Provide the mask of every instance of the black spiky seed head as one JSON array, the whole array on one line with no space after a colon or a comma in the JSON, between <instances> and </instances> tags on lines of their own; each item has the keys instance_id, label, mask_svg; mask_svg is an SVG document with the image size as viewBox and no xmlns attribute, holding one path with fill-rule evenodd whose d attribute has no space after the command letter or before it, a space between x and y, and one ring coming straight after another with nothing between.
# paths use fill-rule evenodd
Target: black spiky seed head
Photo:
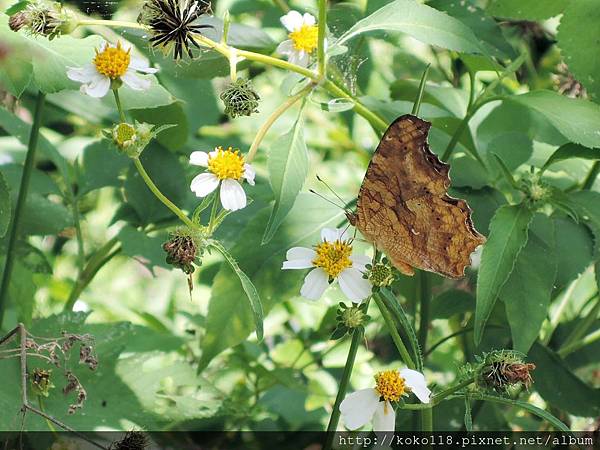
<instances>
[{"instance_id":1,"label":"black spiky seed head","mask_svg":"<svg viewBox=\"0 0 600 450\"><path fill-rule=\"evenodd\" d=\"M143 432L139 431L129 431L122 440L116 442L109 448L112 450L143 450L149 445L149 441L147 437Z\"/></svg>"},{"instance_id":2,"label":"black spiky seed head","mask_svg":"<svg viewBox=\"0 0 600 450\"><path fill-rule=\"evenodd\" d=\"M155 48L159 48L166 54L172 53L175 60L183 58L184 51L193 59L192 47L200 48L194 39L194 34L200 34L202 29L213 28L209 25L196 23L197 19L211 11L211 3L206 0L148 0L144 5L138 18L138 22L147 26L151 33L150 43Z\"/></svg>"},{"instance_id":3,"label":"black spiky seed head","mask_svg":"<svg viewBox=\"0 0 600 450\"><path fill-rule=\"evenodd\" d=\"M258 112L258 108L260 97L254 90L250 81L242 78L239 78L228 86L220 95L220 99L223 101L225 108L224 112L230 117L233 118L240 116L249 116L254 113Z\"/></svg>"}]
</instances>

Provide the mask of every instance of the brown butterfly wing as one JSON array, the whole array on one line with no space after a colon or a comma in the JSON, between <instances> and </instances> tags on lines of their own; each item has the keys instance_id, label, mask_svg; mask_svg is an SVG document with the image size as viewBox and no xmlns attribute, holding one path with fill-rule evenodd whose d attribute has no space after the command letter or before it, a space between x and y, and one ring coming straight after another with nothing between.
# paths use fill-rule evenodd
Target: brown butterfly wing
<instances>
[{"instance_id":1,"label":"brown butterfly wing","mask_svg":"<svg viewBox=\"0 0 600 450\"><path fill-rule=\"evenodd\" d=\"M450 184L449 166L443 163L431 151L426 140L431 124L412 115L404 115L397 119L387 130L374 154L359 193L355 225L364 236L382 250L399 270L408 275L414 274L413 267L430 271L454 278L462 277L466 266L470 265L470 256L476 247L484 243L486 238L475 230L470 216L471 210L465 201L448 196L447 191Z\"/></svg>"}]
</instances>

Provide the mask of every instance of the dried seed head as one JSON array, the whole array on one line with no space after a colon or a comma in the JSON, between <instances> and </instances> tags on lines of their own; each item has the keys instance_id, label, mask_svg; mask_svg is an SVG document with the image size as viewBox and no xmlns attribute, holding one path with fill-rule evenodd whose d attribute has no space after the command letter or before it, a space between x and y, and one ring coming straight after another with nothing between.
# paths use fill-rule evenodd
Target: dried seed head
<instances>
[{"instance_id":1,"label":"dried seed head","mask_svg":"<svg viewBox=\"0 0 600 450\"><path fill-rule=\"evenodd\" d=\"M122 440L118 441L114 443L110 446L110 450L142 450L149 446L149 441L147 437L143 432L139 431L129 431Z\"/></svg>"},{"instance_id":2,"label":"dried seed head","mask_svg":"<svg viewBox=\"0 0 600 450\"><path fill-rule=\"evenodd\" d=\"M492 352L486 355L482 364L478 372L477 380L477 384L481 387L487 388L500 393L508 393L511 388L521 386L528 388L533 382L530 372L535 369L535 365L531 363L526 363L523 361L524 355L514 351L503 350Z\"/></svg>"},{"instance_id":3,"label":"dried seed head","mask_svg":"<svg viewBox=\"0 0 600 450\"><path fill-rule=\"evenodd\" d=\"M250 81L242 78L239 78L228 86L220 95L220 97L225 106L225 112L229 117L234 118L240 116L249 116L254 113L258 112L257 106L259 105L260 97L254 90Z\"/></svg>"},{"instance_id":4,"label":"dried seed head","mask_svg":"<svg viewBox=\"0 0 600 450\"><path fill-rule=\"evenodd\" d=\"M28 25L29 25L29 21L28 17L26 13L21 11L9 17L9 26L11 30L16 32Z\"/></svg>"},{"instance_id":5,"label":"dried seed head","mask_svg":"<svg viewBox=\"0 0 600 450\"><path fill-rule=\"evenodd\" d=\"M138 18L138 22L147 26L152 34L150 42L153 47L160 48L166 55L172 52L175 60L182 59L184 51L193 59L192 47L200 48L194 39L194 34L200 34L201 30L213 26L196 23L198 18L211 12L211 5L209 1L203 0L147 0Z\"/></svg>"},{"instance_id":6,"label":"dried seed head","mask_svg":"<svg viewBox=\"0 0 600 450\"><path fill-rule=\"evenodd\" d=\"M67 34L74 29L75 22L59 2L49 2L41 0L31 2L22 10L11 16L9 20L9 26L14 32L24 28L30 35L48 37L50 40L64 33Z\"/></svg>"},{"instance_id":7,"label":"dried seed head","mask_svg":"<svg viewBox=\"0 0 600 450\"><path fill-rule=\"evenodd\" d=\"M203 248L199 244L200 240L195 235L194 231L186 228L180 228L171 233L169 240L163 244L163 250L167 253L166 262L184 271L187 275L195 272L194 263L201 264L199 259L203 253Z\"/></svg>"},{"instance_id":8,"label":"dried seed head","mask_svg":"<svg viewBox=\"0 0 600 450\"><path fill-rule=\"evenodd\" d=\"M68 412L70 415L74 414L77 410L82 408L87 397L87 393L78 379L70 370L65 373L66 380L67 378L67 383L63 389L63 393L67 395L72 392L76 392L76 402L69 405Z\"/></svg>"},{"instance_id":9,"label":"dried seed head","mask_svg":"<svg viewBox=\"0 0 600 450\"><path fill-rule=\"evenodd\" d=\"M569 70L567 65L564 63L560 63L557 67L557 73L553 75L553 78L556 90L561 94L573 98L580 98L587 99L588 96L585 88L573 75Z\"/></svg>"},{"instance_id":10,"label":"dried seed head","mask_svg":"<svg viewBox=\"0 0 600 450\"><path fill-rule=\"evenodd\" d=\"M52 370L47 370L36 368L32 372L30 377L33 392L37 395L45 397L49 397L49 390L55 387L51 381Z\"/></svg>"}]
</instances>

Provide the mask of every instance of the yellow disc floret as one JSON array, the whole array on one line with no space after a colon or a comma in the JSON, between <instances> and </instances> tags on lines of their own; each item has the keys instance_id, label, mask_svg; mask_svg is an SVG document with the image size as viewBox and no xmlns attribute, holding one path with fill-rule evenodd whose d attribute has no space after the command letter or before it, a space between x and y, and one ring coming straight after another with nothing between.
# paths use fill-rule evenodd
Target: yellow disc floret
<instances>
[{"instance_id":1,"label":"yellow disc floret","mask_svg":"<svg viewBox=\"0 0 600 450\"><path fill-rule=\"evenodd\" d=\"M376 386L376 390L383 399L383 400L396 402L407 392L407 388L405 384L405 380L397 370L388 370L386 371L380 372L375 375Z\"/></svg>"},{"instance_id":2,"label":"yellow disc floret","mask_svg":"<svg viewBox=\"0 0 600 450\"><path fill-rule=\"evenodd\" d=\"M213 156L209 156L208 165L208 170L217 176L218 180L231 179L239 180L244 174L244 157L239 154L239 150L233 150L230 146L226 151L221 147L216 148L217 154Z\"/></svg>"},{"instance_id":3,"label":"yellow disc floret","mask_svg":"<svg viewBox=\"0 0 600 450\"><path fill-rule=\"evenodd\" d=\"M302 27L292 32L288 35L292 41L295 49L299 51L303 51L309 53L316 49L318 45L318 27L315 25L302 25Z\"/></svg>"},{"instance_id":4,"label":"yellow disc floret","mask_svg":"<svg viewBox=\"0 0 600 450\"><path fill-rule=\"evenodd\" d=\"M112 79L117 79L124 75L128 68L130 63L130 48L126 51L123 49L120 42L118 42L116 47L107 46L101 53L96 50L96 55L93 62L98 72L103 75Z\"/></svg>"},{"instance_id":5,"label":"yellow disc floret","mask_svg":"<svg viewBox=\"0 0 600 450\"><path fill-rule=\"evenodd\" d=\"M314 266L322 268L328 275L330 279L336 278L344 269L352 266L352 261L349 259L352 252L352 246L346 242L337 240L334 242L329 242L325 241L317 245L316 250L317 257L312 262Z\"/></svg>"}]
</instances>

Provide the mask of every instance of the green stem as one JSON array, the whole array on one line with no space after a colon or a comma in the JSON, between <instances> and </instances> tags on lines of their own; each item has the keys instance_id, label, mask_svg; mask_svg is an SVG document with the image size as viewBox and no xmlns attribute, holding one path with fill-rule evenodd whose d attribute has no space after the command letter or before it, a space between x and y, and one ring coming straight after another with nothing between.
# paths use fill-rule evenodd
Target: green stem
<instances>
[{"instance_id":1,"label":"green stem","mask_svg":"<svg viewBox=\"0 0 600 450\"><path fill-rule=\"evenodd\" d=\"M429 432L433 431L433 408L429 408L421 410L421 432ZM423 448L431 448L431 445L428 445Z\"/></svg>"},{"instance_id":2,"label":"green stem","mask_svg":"<svg viewBox=\"0 0 600 450\"><path fill-rule=\"evenodd\" d=\"M442 391L435 395L431 398L429 403L425 404L421 403L410 404L406 404L400 407L400 409L415 410L420 410L424 411L429 409L429 410L441 403L445 399L450 396L454 394L458 391L470 385L475 381L474 377L470 377ZM431 431L431 429L427 430L422 431ZM425 420L429 420L428 418Z\"/></svg>"},{"instance_id":3,"label":"green stem","mask_svg":"<svg viewBox=\"0 0 600 450\"><path fill-rule=\"evenodd\" d=\"M311 83L296 94L290 97L273 112L262 125L255 136L246 157L246 162L251 162L254 158L262 141L269 130L276 121L281 116L299 100L302 98L314 88L314 85Z\"/></svg>"},{"instance_id":4,"label":"green stem","mask_svg":"<svg viewBox=\"0 0 600 450\"><path fill-rule=\"evenodd\" d=\"M108 241L97 251L92 256L85 267L79 275L77 280L70 293L68 299L63 308L63 311L71 311L75 303L83 291L89 284L100 269L115 255L120 252L121 248L120 246L114 248L117 243L118 245L118 238L114 237Z\"/></svg>"},{"instance_id":5,"label":"green stem","mask_svg":"<svg viewBox=\"0 0 600 450\"><path fill-rule=\"evenodd\" d=\"M13 217L8 235L8 240L6 252L6 258L0 286L0 329L2 324L6 300L8 293L16 252L17 236L19 231L19 227L26 201L31 175L32 174L42 118L45 99L45 94L40 91L37 97L33 121L31 128L26 158L24 164L19 191Z\"/></svg>"},{"instance_id":6,"label":"green stem","mask_svg":"<svg viewBox=\"0 0 600 450\"><path fill-rule=\"evenodd\" d=\"M586 316L575 328L569 335L566 339L561 347L561 349L566 347L567 348L572 345L575 341L579 341L586 333L598 318L598 314L600 311L600 297L597 297L595 304L590 311Z\"/></svg>"},{"instance_id":7,"label":"green stem","mask_svg":"<svg viewBox=\"0 0 600 450\"><path fill-rule=\"evenodd\" d=\"M193 229L197 226L188 218L186 214L165 196L159 189L152 180L144 168L139 158L134 158L133 160L136 168L140 174L142 178L148 187L157 198L181 220L184 224Z\"/></svg>"},{"instance_id":8,"label":"green stem","mask_svg":"<svg viewBox=\"0 0 600 450\"><path fill-rule=\"evenodd\" d=\"M393 319L387 308L377 292L373 297L379 309L394 343L398 350L404 363L411 369L415 369L415 364L410 355L399 334Z\"/></svg>"},{"instance_id":9,"label":"green stem","mask_svg":"<svg viewBox=\"0 0 600 450\"><path fill-rule=\"evenodd\" d=\"M319 0L318 31L318 49L317 47L318 73L320 78L324 78L326 75L326 57L325 46L327 15L327 0Z\"/></svg>"},{"instance_id":10,"label":"green stem","mask_svg":"<svg viewBox=\"0 0 600 450\"><path fill-rule=\"evenodd\" d=\"M582 185L582 190L590 190L592 187L596 179L598 174L600 171L600 161L595 161L586 178Z\"/></svg>"},{"instance_id":11,"label":"green stem","mask_svg":"<svg viewBox=\"0 0 600 450\"><path fill-rule=\"evenodd\" d=\"M212 235L215 225L215 221L217 213L218 206L220 199L219 200L219 195L214 195L213 202L211 209L211 211L208 228L209 232L207 232L211 235Z\"/></svg>"},{"instance_id":12,"label":"green stem","mask_svg":"<svg viewBox=\"0 0 600 450\"><path fill-rule=\"evenodd\" d=\"M129 28L142 29L146 30L146 26L135 22L123 21L111 20L89 19L79 19L74 27L76 28L80 26L99 26L116 27Z\"/></svg>"},{"instance_id":13,"label":"green stem","mask_svg":"<svg viewBox=\"0 0 600 450\"><path fill-rule=\"evenodd\" d=\"M424 92L429 71L431 64L428 64L425 69L422 75L419 86L417 96L413 105L411 115L418 116L420 109Z\"/></svg>"},{"instance_id":14,"label":"green stem","mask_svg":"<svg viewBox=\"0 0 600 450\"><path fill-rule=\"evenodd\" d=\"M429 324L429 319L431 292L430 279L426 271L420 271L418 275L419 277L418 283L419 289L418 291L420 304L419 325L418 336L418 342L422 353L425 354L427 345L427 339Z\"/></svg>"},{"instance_id":15,"label":"green stem","mask_svg":"<svg viewBox=\"0 0 600 450\"><path fill-rule=\"evenodd\" d=\"M564 358L573 352L578 350L583 347L591 344L599 340L600 340L600 328L584 337L580 340L575 341L568 345L563 346L557 353L560 357Z\"/></svg>"},{"instance_id":16,"label":"green stem","mask_svg":"<svg viewBox=\"0 0 600 450\"><path fill-rule=\"evenodd\" d=\"M328 425L327 430L326 441L323 450L331 450L335 434L341 414L339 408L341 403L345 398L350 378L355 361L358 348L363 336L364 329L360 328L355 328L352 335L351 343L338 391L334 404L333 409Z\"/></svg>"},{"instance_id":17,"label":"green stem","mask_svg":"<svg viewBox=\"0 0 600 450\"><path fill-rule=\"evenodd\" d=\"M81 221L79 209L79 200L78 196L73 193L69 195L72 205L73 215L76 234L78 253L78 261L79 271L83 270L83 267L85 263L85 251L82 231L81 226Z\"/></svg>"},{"instance_id":18,"label":"green stem","mask_svg":"<svg viewBox=\"0 0 600 450\"><path fill-rule=\"evenodd\" d=\"M119 114L121 122L126 122L126 119L118 91L118 89L113 89L113 92L116 104Z\"/></svg>"}]
</instances>

